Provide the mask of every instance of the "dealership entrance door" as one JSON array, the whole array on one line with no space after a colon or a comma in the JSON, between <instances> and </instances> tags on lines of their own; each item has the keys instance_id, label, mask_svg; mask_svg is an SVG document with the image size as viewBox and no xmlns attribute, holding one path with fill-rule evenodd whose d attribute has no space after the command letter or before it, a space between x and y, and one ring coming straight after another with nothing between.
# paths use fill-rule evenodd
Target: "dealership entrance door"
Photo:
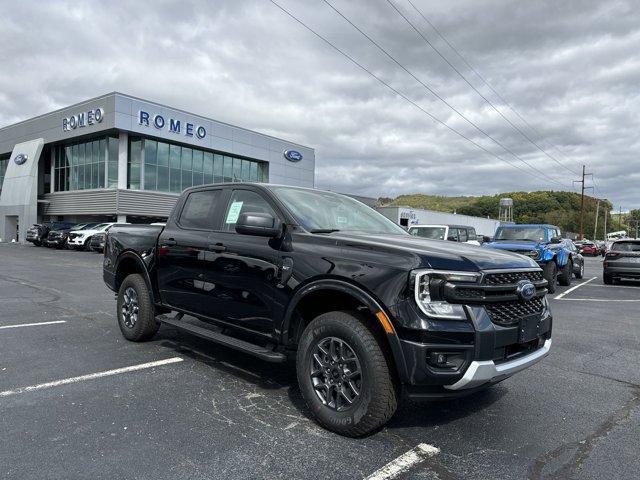
<instances>
[{"instance_id":1,"label":"dealership entrance door","mask_svg":"<svg viewBox=\"0 0 640 480\"><path fill-rule=\"evenodd\" d=\"M10 242L14 240L19 242L19 217L16 215L6 215L4 219L5 223L4 230L6 238L2 239L3 241Z\"/></svg>"}]
</instances>

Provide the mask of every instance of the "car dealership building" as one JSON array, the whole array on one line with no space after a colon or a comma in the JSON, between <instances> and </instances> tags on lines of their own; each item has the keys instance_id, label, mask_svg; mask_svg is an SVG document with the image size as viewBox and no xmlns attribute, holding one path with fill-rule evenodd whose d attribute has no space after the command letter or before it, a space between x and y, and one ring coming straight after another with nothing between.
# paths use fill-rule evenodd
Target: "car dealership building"
<instances>
[{"instance_id":1,"label":"car dealership building","mask_svg":"<svg viewBox=\"0 0 640 480\"><path fill-rule=\"evenodd\" d=\"M0 239L7 241L17 238L24 241L26 229L34 223L56 220L79 222L99 221L140 222L160 221L167 217L182 190L195 185L239 181L265 182L310 187L314 186L315 153L311 148L116 92L92 99L0 129Z\"/></svg>"}]
</instances>

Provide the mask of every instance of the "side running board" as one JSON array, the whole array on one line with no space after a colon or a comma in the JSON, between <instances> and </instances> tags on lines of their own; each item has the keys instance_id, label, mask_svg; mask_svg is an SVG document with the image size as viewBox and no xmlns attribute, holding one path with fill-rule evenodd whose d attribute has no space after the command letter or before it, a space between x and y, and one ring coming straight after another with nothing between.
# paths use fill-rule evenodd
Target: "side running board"
<instances>
[{"instance_id":1,"label":"side running board","mask_svg":"<svg viewBox=\"0 0 640 480\"><path fill-rule=\"evenodd\" d=\"M182 315L179 314L174 317L170 317L162 316L157 318L161 323L173 326L179 330L199 337L243 352L257 357L269 362L278 363L285 362L287 357L282 353L257 345L195 325L181 321Z\"/></svg>"}]
</instances>

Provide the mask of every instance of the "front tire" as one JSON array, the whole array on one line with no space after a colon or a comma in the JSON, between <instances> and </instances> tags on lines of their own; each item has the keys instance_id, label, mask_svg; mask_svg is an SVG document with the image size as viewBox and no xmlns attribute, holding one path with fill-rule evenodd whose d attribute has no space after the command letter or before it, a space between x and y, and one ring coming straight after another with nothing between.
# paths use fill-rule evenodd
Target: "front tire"
<instances>
[{"instance_id":1,"label":"front tire","mask_svg":"<svg viewBox=\"0 0 640 480\"><path fill-rule=\"evenodd\" d=\"M570 258L563 268L561 273L558 277L558 281L560 285L565 286L570 286L573 275L573 262Z\"/></svg>"},{"instance_id":2,"label":"front tire","mask_svg":"<svg viewBox=\"0 0 640 480\"><path fill-rule=\"evenodd\" d=\"M117 300L117 312L118 324L123 335L127 340L139 342L145 341L153 337L159 328L159 324L155 319L155 312L150 293L144 278L139 274L131 274L124 279L119 289Z\"/></svg>"},{"instance_id":3,"label":"front tire","mask_svg":"<svg viewBox=\"0 0 640 480\"><path fill-rule=\"evenodd\" d=\"M554 261L550 261L544 265L543 270L543 277L547 280L548 284L547 287L548 293L552 294L556 291L557 283L557 266Z\"/></svg>"},{"instance_id":4,"label":"front tire","mask_svg":"<svg viewBox=\"0 0 640 480\"><path fill-rule=\"evenodd\" d=\"M339 434L351 437L364 436L383 426L393 415L397 407L398 398L389 362L381 345L363 320L348 312L335 311L320 315L305 328L299 343L296 361L298 382L303 396L316 421L324 427Z\"/></svg>"}]
</instances>

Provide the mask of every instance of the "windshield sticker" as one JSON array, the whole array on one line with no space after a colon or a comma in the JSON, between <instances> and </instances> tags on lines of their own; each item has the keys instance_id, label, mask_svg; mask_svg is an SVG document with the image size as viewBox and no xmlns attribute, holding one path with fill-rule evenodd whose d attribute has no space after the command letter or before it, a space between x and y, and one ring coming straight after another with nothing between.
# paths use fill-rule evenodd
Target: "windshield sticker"
<instances>
[{"instance_id":1,"label":"windshield sticker","mask_svg":"<svg viewBox=\"0 0 640 480\"><path fill-rule=\"evenodd\" d=\"M337 222L343 224L349 223L347 217L338 216L337 218Z\"/></svg>"},{"instance_id":2,"label":"windshield sticker","mask_svg":"<svg viewBox=\"0 0 640 480\"><path fill-rule=\"evenodd\" d=\"M237 221L243 205L243 201L237 201L232 203L228 211L226 222L228 224L235 224Z\"/></svg>"}]
</instances>

